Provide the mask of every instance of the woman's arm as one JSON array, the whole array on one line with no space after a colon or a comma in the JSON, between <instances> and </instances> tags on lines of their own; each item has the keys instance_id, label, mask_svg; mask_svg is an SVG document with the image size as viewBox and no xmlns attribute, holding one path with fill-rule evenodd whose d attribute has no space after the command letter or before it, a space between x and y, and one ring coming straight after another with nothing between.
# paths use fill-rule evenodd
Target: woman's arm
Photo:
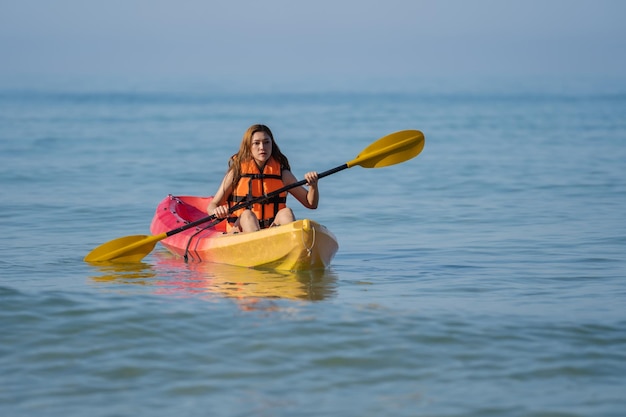
<instances>
[{"instance_id":1,"label":"woman's arm","mask_svg":"<svg viewBox=\"0 0 626 417\"><path fill-rule=\"evenodd\" d=\"M310 209L317 209L319 200L318 179L318 172L308 172L304 176L308 186L308 189L304 187L296 187L289 190L290 193L304 206ZM285 185L289 185L298 181L296 177L288 170L283 170L282 178Z\"/></svg>"},{"instance_id":2,"label":"woman's arm","mask_svg":"<svg viewBox=\"0 0 626 417\"><path fill-rule=\"evenodd\" d=\"M228 207L227 200L228 196L232 193L232 182L233 172L229 171L224 178L221 183L213 198L207 207L207 213L210 215L214 215L218 218L223 218L227 216L229 208Z\"/></svg>"}]
</instances>

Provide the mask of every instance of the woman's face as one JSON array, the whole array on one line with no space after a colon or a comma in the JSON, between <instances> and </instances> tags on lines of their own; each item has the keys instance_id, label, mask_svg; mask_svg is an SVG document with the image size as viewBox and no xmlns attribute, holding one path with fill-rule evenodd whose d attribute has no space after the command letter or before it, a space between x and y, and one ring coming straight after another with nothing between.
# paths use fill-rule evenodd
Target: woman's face
<instances>
[{"instance_id":1,"label":"woman's face","mask_svg":"<svg viewBox=\"0 0 626 417\"><path fill-rule=\"evenodd\" d=\"M272 144L271 137L265 132L261 131L257 131L252 135L251 142L251 152L253 157L257 164L261 166L265 164L270 157L272 153Z\"/></svg>"}]
</instances>

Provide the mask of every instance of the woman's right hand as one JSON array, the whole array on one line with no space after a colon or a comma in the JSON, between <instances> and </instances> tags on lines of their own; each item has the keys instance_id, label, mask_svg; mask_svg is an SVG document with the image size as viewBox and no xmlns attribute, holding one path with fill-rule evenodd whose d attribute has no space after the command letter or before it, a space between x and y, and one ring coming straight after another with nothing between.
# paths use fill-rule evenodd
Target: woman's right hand
<instances>
[{"instance_id":1,"label":"woman's right hand","mask_svg":"<svg viewBox=\"0 0 626 417\"><path fill-rule=\"evenodd\" d=\"M215 208L211 214L215 216L217 218L223 219L224 218L229 214L229 210L228 205L223 205Z\"/></svg>"}]
</instances>

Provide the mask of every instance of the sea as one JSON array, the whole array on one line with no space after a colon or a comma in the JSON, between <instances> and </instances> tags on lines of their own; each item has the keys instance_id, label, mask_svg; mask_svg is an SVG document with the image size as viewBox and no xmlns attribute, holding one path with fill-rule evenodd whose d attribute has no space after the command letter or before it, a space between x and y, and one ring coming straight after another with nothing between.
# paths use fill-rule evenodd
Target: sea
<instances>
[{"instance_id":1,"label":"sea","mask_svg":"<svg viewBox=\"0 0 626 417\"><path fill-rule=\"evenodd\" d=\"M509 79L443 80L416 79L391 86L364 83L246 89L234 83L173 82L97 83L46 82L1 87L0 100L0 415L9 417L218 416L532 416L569 417L626 416L626 79L513 77ZM340 248L328 270L295 273L186 262L169 254L160 244L139 264L86 264L82 258L99 244L128 235L147 235L157 204L168 195L213 195L248 125L268 124L298 179L309 171L323 172L352 160L368 145L393 132L415 128L425 135L424 151L412 160L382 168L353 167L320 179L320 207L312 212L289 197L297 218L309 217L323 224L336 235Z\"/></svg>"}]
</instances>

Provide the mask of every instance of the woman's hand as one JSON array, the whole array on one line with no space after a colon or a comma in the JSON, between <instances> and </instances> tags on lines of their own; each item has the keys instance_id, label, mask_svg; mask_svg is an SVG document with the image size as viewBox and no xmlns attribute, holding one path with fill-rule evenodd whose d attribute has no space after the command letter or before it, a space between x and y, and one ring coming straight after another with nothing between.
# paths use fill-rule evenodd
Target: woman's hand
<instances>
[{"instance_id":1,"label":"woman's hand","mask_svg":"<svg viewBox=\"0 0 626 417\"><path fill-rule=\"evenodd\" d=\"M307 194L306 199L308 203L307 207L313 209L317 208L319 200L319 196L318 185L317 187L319 176L318 178L318 173L313 171L314 172L309 172L304 175L305 180L306 180L309 187Z\"/></svg>"},{"instance_id":2,"label":"woman's hand","mask_svg":"<svg viewBox=\"0 0 626 417\"><path fill-rule=\"evenodd\" d=\"M217 218L223 219L224 218L229 214L229 210L228 205L223 205L215 208L211 214L215 216Z\"/></svg>"},{"instance_id":3,"label":"woman's hand","mask_svg":"<svg viewBox=\"0 0 626 417\"><path fill-rule=\"evenodd\" d=\"M316 187L319 178L318 177L318 173L314 171L313 172L309 172L304 175L305 180L307 181L307 185L311 186L312 187Z\"/></svg>"}]
</instances>

